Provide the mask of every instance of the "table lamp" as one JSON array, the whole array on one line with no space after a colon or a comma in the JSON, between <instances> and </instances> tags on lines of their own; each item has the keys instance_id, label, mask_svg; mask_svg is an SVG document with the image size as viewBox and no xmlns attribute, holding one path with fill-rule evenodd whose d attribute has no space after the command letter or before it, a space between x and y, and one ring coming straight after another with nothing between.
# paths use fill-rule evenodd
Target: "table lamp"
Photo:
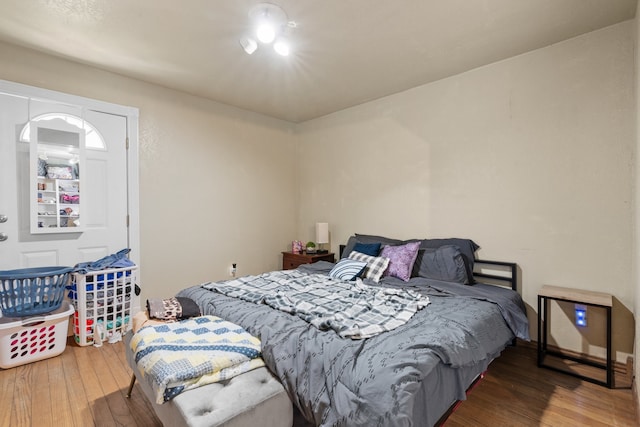
<instances>
[{"instance_id":1,"label":"table lamp","mask_svg":"<svg viewBox=\"0 0 640 427\"><path fill-rule=\"evenodd\" d=\"M328 253L328 250L324 249L323 245L329 242L329 227L328 223L316 223L316 243L320 246L316 253L323 254Z\"/></svg>"}]
</instances>

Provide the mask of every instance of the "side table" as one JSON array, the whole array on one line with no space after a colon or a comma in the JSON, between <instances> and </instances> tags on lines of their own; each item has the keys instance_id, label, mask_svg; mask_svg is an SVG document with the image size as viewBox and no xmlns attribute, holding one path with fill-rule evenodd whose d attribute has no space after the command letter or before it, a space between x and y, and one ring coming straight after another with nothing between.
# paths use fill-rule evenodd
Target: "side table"
<instances>
[{"instance_id":1,"label":"side table","mask_svg":"<svg viewBox=\"0 0 640 427\"><path fill-rule=\"evenodd\" d=\"M538 333L537 358L538 366L547 368L571 375L593 383L613 388L612 334L612 295L605 293L545 285L538 292ZM600 307L606 309L606 364L596 362L582 358L567 355L547 348L547 337L549 326L549 300L556 300L588 306ZM606 370L606 381L586 376L576 372L571 372L552 366L544 364L545 355L549 355Z\"/></svg>"},{"instance_id":2,"label":"side table","mask_svg":"<svg viewBox=\"0 0 640 427\"><path fill-rule=\"evenodd\" d=\"M318 261L322 261L335 262L335 257L334 253L325 253L321 254L313 253L313 254L304 252L302 253L295 253L288 251L284 251L286 252L282 252L283 256L283 263L282 267L284 270L297 268L299 265L306 264L314 263Z\"/></svg>"}]
</instances>

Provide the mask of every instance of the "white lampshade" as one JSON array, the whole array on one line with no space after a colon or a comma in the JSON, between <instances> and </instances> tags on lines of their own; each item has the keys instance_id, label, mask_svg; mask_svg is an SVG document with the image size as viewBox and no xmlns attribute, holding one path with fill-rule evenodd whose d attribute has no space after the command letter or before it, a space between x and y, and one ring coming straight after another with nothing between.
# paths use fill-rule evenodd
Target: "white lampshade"
<instances>
[{"instance_id":1,"label":"white lampshade","mask_svg":"<svg viewBox=\"0 0 640 427\"><path fill-rule=\"evenodd\" d=\"M329 243L329 224L327 223L316 223L316 243L321 244Z\"/></svg>"}]
</instances>

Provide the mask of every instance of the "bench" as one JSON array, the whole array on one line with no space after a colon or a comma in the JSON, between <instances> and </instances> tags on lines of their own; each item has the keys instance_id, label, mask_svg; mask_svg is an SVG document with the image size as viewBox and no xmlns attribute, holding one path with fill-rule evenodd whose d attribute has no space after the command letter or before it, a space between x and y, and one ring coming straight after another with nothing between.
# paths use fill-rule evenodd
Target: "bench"
<instances>
[{"instance_id":1,"label":"bench","mask_svg":"<svg viewBox=\"0 0 640 427\"><path fill-rule=\"evenodd\" d=\"M250 426L271 427L291 427L293 423L293 409L292 404L284 388L275 376L264 366L241 374L229 380L210 384L184 392L162 405L155 403L151 387L144 381L137 381L152 406L157 416L165 426L212 427L218 426L231 427L246 427ZM133 353L129 344L133 334L129 331L125 336L126 359L134 374L127 396L130 397L136 378L143 378L133 359Z\"/></svg>"}]
</instances>

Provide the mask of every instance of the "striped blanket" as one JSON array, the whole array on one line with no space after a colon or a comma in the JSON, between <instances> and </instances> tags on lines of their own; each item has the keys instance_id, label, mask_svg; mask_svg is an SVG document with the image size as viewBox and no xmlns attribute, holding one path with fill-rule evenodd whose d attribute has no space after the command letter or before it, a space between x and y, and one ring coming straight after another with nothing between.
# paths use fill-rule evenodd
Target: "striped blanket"
<instances>
[{"instance_id":1,"label":"striped blanket","mask_svg":"<svg viewBox=\"0 0 640 427\"><path fill-rule=\"evenodd\" d=\"M226 380L244 372L263 366L264 362L261 357L261 344L259 339L252 336L238 325L213 316L202 316L174 323L142 327L132 338L131 346L138 368L155 393L156 403L161 404L170 400L181 392L215 382Z\"/></svg>"},{"instance_id":2,"label":"striped blanket","mask_svg":"<svg viewBox=\"0 0 640 427\"><path fill-rule=\"evenodd\" d=\"M258 304L266 304L276 309L296 315L322 330L334 329L342 338L360 339L372 337L383 332L392 330L406 323L416 312L430 303L430 299L410 290L365 285L361 280L347 282L330 278L323 274L308 274L295 270L285 270L266 273L258 276L248 276L220 283L209 282L201 285L205 288L222 294Z\"/></svg>"}]
</instances>

